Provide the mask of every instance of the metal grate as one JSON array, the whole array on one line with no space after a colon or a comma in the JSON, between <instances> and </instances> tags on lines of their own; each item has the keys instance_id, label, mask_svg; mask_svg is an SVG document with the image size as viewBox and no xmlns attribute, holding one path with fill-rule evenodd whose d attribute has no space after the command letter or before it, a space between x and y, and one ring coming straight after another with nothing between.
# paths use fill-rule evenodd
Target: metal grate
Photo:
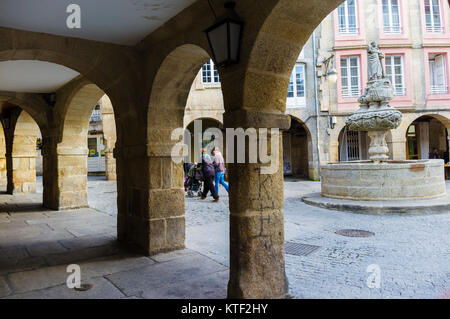
<instances>
[{"instance_id":1,"label":"metal grate","mask_svg":"<svg viewBox=\"0 0 450 319\"><path fill-rule=\"evenodd\" d=\"M289 242L285 242L285 253L290 255L301 256L308 256L319 249L321 247L312 245L304 244Z\"/></svg>"},{"instance_id":2,"label":"metal grate","mask_svg":"<svg viewBox=\"0 0 450 319\"><path fill-rule=\"evenodd\" d=\"M343 229L345 230L340 230L335 232L336 234L347 237L370 237L375 236L375 233L363 230L351 229Z\"/></svg>"}]
</instances>

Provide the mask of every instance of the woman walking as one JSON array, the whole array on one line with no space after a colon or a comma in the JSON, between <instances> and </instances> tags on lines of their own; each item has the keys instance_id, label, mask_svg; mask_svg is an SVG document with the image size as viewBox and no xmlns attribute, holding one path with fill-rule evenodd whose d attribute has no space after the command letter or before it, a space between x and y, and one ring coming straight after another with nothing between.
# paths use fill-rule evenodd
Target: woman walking
<instances>
[{"instance_id":1,"label":"woman walking","mask_svg":"<svg viewBox=\"0 0 450 319\"><path fill-rule=\"evenodd\" d=\"M215 189L217 194L219 194L219 184L223 185L227 192L229 192L229 187L227 183L225 182L224 178L226 169L224 159L218 147L215 147L212 152L213 152L214 157L214 161L213 161L215 169Z\"/></svg>"},{"instance_id":2,"label":"woman walking","mask_svg":"<svg viewBox=\"0 0 450 319\"><path fill-rule=\"evenodd\" d=\"M203 200L207 198L208 192L212 192L211 193L214 199L214 202L218 202L219 198L218 194L214 185L215 171L214 165L212 160L210 156L207 152L205 148L203 148L202 151L202 170L204 182L203 192L201 198Z\"/></svg>"}]
</instances>

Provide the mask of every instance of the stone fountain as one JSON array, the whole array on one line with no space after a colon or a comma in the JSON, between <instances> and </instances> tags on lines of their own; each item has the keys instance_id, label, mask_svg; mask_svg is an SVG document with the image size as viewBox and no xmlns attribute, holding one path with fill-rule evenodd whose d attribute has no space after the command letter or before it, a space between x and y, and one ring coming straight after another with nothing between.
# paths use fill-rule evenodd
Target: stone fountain
<instances>
[{"instance_id":1,"label":"stone fountain","mask_svg":"<svg viewBox=\"0 0 450 319\"><path fill-rule=\"evenodd\" d=\"M386 141L386 136L389 131L398 128L402 121L402 113L388 104L394 98L394 89L390 81L385 75L382 65L383 55L374 41L368 48L368 73L369 77L365 91L358 100L360 104L360 108L356 113L349 116L346 123L350 130L359 131L367 131L371 141L369 149L370 160L364 161L331 163L322 166L322 175L321 194L312 194L304 197L303 201L309 204L333 209L369 213L409 212L414 211L419 207L426 211L435 206L439 209L448 209L450 201L446 196L446 188L444 174L444 160L389 161L389 151ZM429 201L440 197L446 197L443 202Z\"/></svg>"}]
</instances>

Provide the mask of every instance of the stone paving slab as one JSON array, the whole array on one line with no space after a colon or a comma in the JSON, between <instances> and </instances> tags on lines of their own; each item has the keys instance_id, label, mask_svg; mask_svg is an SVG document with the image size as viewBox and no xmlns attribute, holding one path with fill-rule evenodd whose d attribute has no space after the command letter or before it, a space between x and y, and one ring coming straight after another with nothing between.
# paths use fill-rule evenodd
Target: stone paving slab
<instances>
[{"instance_id":1,"label":"stone paving slab","mask_svg":"<svg viewBox=\"0 0 450 319\"><path fill-rule=\"evenodd\" d=\"M47 242L32 244L27 245L26 248L30 256L37 257L42 257L48 255L62 253L67 252L70 250L64 246L59 242L51 241L53 242Z\"/></svg>"},{"instance_id":2,"label":"stone paving slab","mask_svg":"<svg viewBox=\"0 0 450 319\"><path fill-rule=\"evenodd\" d=\"M4 298L7 299L119 299L125 296L113 285L107 280L104 278L100 277L88 280L88 283L93 285L92 289L85 291L77 291L73 289L69 289L66 284L40 290L17 294Z\"/></svg>"},{"instance_id":3,"label":"stone paving slab","mask_svg":"<svg viewBox=\"0 0 450 319\"><path fill-rule=\"evenodd\" d=\"M0 298L7 296L11 293L11 291L8 285L3 277L0 277Z\"/></svg>"},{"instance_id":4,"label":"stone paving slab","mask_svg":"<svg viewBox=\"0 0 450 319\"><path fill-rule=\"evenodd\" d=\"M116 254L120 252L120 247L116 244L114 245L108 245L93 247L77 250L69 251L64 253L49 255L45 256L44 258L48 266L49 265L60 265L76 263L87 260L99 258L104 256L108 256Z\"/></svg>"},{"instance_id":5,"label":"stone paving slab","mask_svg":"<svg viewBox=\"0 0 450 319\"><path fill-rule=\"evenodd\" d=\"M208 275L220 273L227 270L227 268L212 260L198 254L193 255L188 255L184 257L138 269L118 273L105 277L128 296L138 295L143 296L147 294L151 294L153 290L164 287L168 285L175 284L184 285L183 281L203 278Z\"/></svg>"},{"instance_id":6,"label":"stone paving slab","mask_svg":"<svg viewBox=\"0 0 450 319\"><path fill-rule=\"evenodd\" d=\"M69 274L66 272L68 264L54 266L16 273L11 274L7 276L11 288L16 294L26 292L43 289L50 287L57 286L65 283ZM98 277L132 269L145 267L154 264L154 261L146 257L141 257L134 255L116 255L77 263L81 269L81 280L87 280L91 278Z\"/></svg>"},{"instance_id":7,"label":"stone paving slab","mask_svg":"<svg viewBox=\"0 0 450 319\"><path fill-rule=\"evenodd\" d=\"M227 288L229 277L229 270L216 273L180 282L173 283L169 285L152 289L147 289L141 293L141 297L148 299L227 299Z\"/></svg>"}]
</instances>

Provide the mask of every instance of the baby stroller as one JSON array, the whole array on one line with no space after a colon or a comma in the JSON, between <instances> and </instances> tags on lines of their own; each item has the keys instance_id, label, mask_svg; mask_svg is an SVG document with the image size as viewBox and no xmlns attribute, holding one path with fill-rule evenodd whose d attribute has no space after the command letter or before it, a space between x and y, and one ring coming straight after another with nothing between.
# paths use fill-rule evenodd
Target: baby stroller
<instances>
[{"instance_id":1,"label":"baby stroller","mask_svg":"<svg viewBox=\"0 0 450 319\"><path fill-rule=\"evenodd\" d=\"M187 163L185 166L185 172L187 176L185 183L185 188L187 192L188 197L202 196L203 182L203 177L201 164L196 165L192 163Z\"/></svg>"}]
</instances>

